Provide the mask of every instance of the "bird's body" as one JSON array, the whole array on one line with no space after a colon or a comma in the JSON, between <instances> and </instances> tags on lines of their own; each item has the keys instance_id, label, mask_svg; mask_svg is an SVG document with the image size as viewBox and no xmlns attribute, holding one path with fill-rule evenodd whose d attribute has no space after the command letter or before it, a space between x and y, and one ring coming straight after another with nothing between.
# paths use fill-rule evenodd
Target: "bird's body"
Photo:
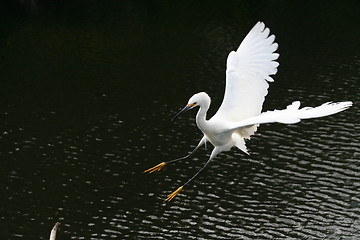
<instances>
[{"instance_id":1,"label":"bird's body","mask_svg":"<svg viewBox=\"0 0 360 240\"><path fill-rule=\"evenodd\" d=\"M199 106L198 112L196 116L196 121L197 127L201 130L204 135L200 142L201 143L210 142L213 146L218 148L222 151L226 151L230 150L234 146L241 146L240 149L247 153L244 140L239 133L239 131L229 131L228 126L235 123L227 120L216 117L216 115L208 120L206 118L206 114L208 109L210 105L210 97L204 92L194 95L198 100L196 101Z\"/></svg>"},{"instance_id":2,"label":"bird's body","mask_svg":"<svg viewBox=\"0 0 360 240\"><path fill-rule=\"evenodd\" d=\"M274 42L275 36L269 35L270 31L262 22L258 22L251 30L242 42L237 50L230 52L227 60L226 83L224 98L220 107L214 116L207 120L207 112L210 106L211 100L207 93L201 92L194 95L189 99L188 103L174 118L186 111L196 107L199 107L196 117L196 124L203 134L203 136L196 148L187 156L167 162L163 162L156 166L145 171L146 172L152 172L161 170L166 164L190 157L198 148L209 141L214 147L209 159L203 167L191 178L182 186L168 196L167 201L170 201L174 197L203 170L214 157L221 152L229 150L235 146L247 154L248 153L245 143L245 139L249 139L256 131L259 124L278 122L278 123L291 124L297 123L303 119L322 117L337 113L350 107L353 102L325 103L315 108L309 107L300 108L300 102L296 101L286 107L286 109L269 111L262 113L262 105L268 92L269 82L275 81L269 76L275 74L279 65L277 61L279 54L274 52L278 49L278 44Z\"/></svg>"}]
</instances>

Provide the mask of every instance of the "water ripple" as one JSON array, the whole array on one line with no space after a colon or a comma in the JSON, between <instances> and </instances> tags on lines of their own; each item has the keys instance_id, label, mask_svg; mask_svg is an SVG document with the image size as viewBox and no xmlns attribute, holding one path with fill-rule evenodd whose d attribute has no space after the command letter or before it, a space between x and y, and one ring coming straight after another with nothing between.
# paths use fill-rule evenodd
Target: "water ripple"
<instances>
[{"instance_id":1,"label":"water ripple","mask_svg":"<svg viewBox=\"0 0 360 240\"><path fill-rule=\"evenodd\" d=\"M1 54L0 149L1 220L5 230L0 232L0 239L34 239L45 238L56 220L61 222L60 237L67 239L321 239L360 239L360 138L358 85L359 81L358 31L351 30L355 16L350 14L342 16L338 10L350 9L352 4L339 2L331 7L317 11L318 4L302 3L300 11L293 11L294 3L257 1L249 2L206 3L182 1L171 3L120 1L116 4L104 3L97 5L95 1L81 11L74 11L64 3L55 12L39 13L29 20L4 21L4 28L14 27L4 38ZM304 106L313 106L329 101L353 100L354 104L349 110L329 117L305 121L295 125L274 124L261 126L255 136L247 144L251 155L246 155L235 149L219 155L195 181L170 203L163 202L167 195L181 185L205 163L212 148L200 149L192 159L168 165L162 171L149 175L142 171L160 162L183 156L193 149L202 136L194 122L194 112L190 112L172 123L171 118L193 93L206 90L212 97L211 115L220 104L223 90L227 53L236 47L258 16L268 19L278 38L281 49L281 66L265 103L264 110L283 107L295 100L300 100ZM320 13L322 17L335 16L322 24L316 21ZM307 11L314 8L315 15Z\"/></svg>"}]
</instances>

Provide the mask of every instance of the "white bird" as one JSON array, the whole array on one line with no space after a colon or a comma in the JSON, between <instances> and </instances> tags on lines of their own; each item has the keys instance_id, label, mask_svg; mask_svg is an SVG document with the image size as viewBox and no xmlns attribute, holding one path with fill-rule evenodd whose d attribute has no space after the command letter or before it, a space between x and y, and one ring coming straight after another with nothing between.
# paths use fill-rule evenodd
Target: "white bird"
<instances>
[{"instance_id":1,"label":"white bird","mask_svg":"<svg viewBox=\"0 0 360 240\"><path fill-rule=\"evenodd\" d=\"M209 141L214 147L209 159L199 171L184 184L168 196L165 201L170 201L204 169L215 156L224 151L228 151L235 146L249 155L244 140L250 138L256 131L259 124L277 122L279 123L290 124L298 123L303 119L322 117L337 113L347 109L352 105L352 101L333 103L329 102L313 108L309 107L300 108L300 102L296 101L285 108L287 109L269 111L261 113L264 100L268 92L268 82L275 81L269 76L276 74L279 63L276 61L280 55L274 52L278 49L278 44L274 42L276 36L272 35L269 36L270 30L266 28L263 22L258 22L250 31L241 43L237 51L230 52L227 59L226 82L225 92L223 101L219 109L213 117L207 120L206 115L210 105L211 100L207 93L201 92L194 95L190 98L187 104L174 118L174 119L182 113L195 107L199 107L196 117L196 124L203 134L202 138L194 150L188 155L184 157L161 163L145 171L150 173L161 170L166 164L188 158L201 146Z\"/></svg>"}]
</instances>

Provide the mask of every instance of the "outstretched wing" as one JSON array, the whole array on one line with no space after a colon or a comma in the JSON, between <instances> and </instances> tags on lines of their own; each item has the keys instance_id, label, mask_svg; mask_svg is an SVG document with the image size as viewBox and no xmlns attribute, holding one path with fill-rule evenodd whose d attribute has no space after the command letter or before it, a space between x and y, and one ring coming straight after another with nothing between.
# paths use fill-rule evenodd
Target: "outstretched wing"
<instances>
[{"instance_id":1,"label":"outstretched wing","mask_svg":"<svg viewBox=\"0 0 360 240\"><path fill-rule=\"evenodd\" d=\"M294 124L299 122L303 119L319 118L331 115L345 110L351 107L354 104L350 101L340 102L334 103L328 102L316 107L308 107L300 108L300 101L296 101L289 105L288 105L286 109L269 111L263 113L259 115L254 117L248 118L242 121L233 123L227 127L229 127L228 131L231 131L254 125L255 124L273 123L275 122L287 124Z\"/></svg>"},{"instance_id":2,"label":"outstretched wing","mask_svg":"<svg viewBox=\"0 0 360 240\"><path fill-rule=\"evenodd\" d=\"M274 80L269 76L277 73L278 62L275 61L280 55L274 52L278 49L278 44L274 42L275 36L273 35L269 36L270 30L266 28L264 23L258 22L251 30L244 39L237 50L230 52L227 59L226 82L225 92L223 101L214 118L219 118L230 121L240 121L250 117L258 116L261 112L263 103L269 86L267 82L271 82ZM252 127L243 137L248 137L256 131L256 127Z\"/></svg>"}]
</instances>

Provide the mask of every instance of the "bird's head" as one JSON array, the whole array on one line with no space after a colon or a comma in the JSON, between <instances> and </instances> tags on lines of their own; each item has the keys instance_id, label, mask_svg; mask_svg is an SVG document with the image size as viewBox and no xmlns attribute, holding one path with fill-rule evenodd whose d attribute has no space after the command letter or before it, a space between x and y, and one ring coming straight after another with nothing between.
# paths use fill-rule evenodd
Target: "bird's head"
<instances>
[{"instance_id":1,"label":"bird's head","mask_svg":"<svg viewBox=\"0 0 360 240\"><path fill-rule=\"evenodd\" d=\"M198 106L208 108L210 104L211 100L207 93L203 92L199 92L201 93L194 94L189 100L186 106L182 109L174 116L172 120L174 120L181 114L185 112Z\"/></svg>"}]
</instances>

